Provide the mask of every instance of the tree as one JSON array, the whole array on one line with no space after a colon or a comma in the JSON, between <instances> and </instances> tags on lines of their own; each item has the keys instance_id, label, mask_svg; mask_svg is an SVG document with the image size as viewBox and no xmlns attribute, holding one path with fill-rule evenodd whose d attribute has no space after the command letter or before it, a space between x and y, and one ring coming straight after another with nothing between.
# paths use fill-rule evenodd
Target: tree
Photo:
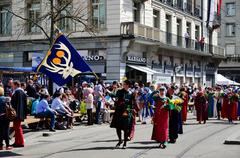
<instances>
[{"instance_id":1,"label":"tree","mask_svg":"<svg viewBox=\"0 0 240 158\"><path fill-rule=\"evenodd\" d=\"M88 1L84 0L41 0L43 1L37 0L26 0L26 5L22 8L18 8L23 12L27 12L27 16L23 16L12 10L5 8L5 10L14 16L23 21L22 28L24 30L27 25L27 30L33 28L38 30L44 34L46 39L48 40L50 46L54 42L56 31L63 29L67 26L70 26L66 29L68 29L67 36L71 35L72 33L79 32L87 32L90 34L94 35L96 31L95 27L91 23L91 12L88 6ZM33 4L40 4L40 1L43 6L39 13L34 10L37 5L33 6ZM52 82L50 79L49 84L49 90L51 94L53 89L52 86ZM15 1L15 3L25 3L21 0ZM21 30L18 37L22 35L24 31ZM19 4L15 4L16 7ZM45 25L47 27L44 27L44 23Z\"/></svg>"},{"instance_id":2,"label":"tree","mask_svg":"<svg viewBox=\"0 0 240 158\"><path fill-rule=\"evenodd\" d=\"M68 36L75 32L87 32L90 34L94 35L95 30L93 25L91 25L91 16L87 2L83 0L75 1L77 0L42 0L42 6L46 6L49 10L45 11L46 12L41 12L34 17L31 16L31 11L29 11L29 6L30 8L33 3L40 3L40 1L36 0L27 0L24 8L21 8L23 12L27 10L27 16L24 16L20 15L12 10L5 8L4 9L14 16L24 21L22 28L31 27L35 27L39 29L45 36L49 42L50 46L54 40L55 32L56 34L56 28L59 32L58 27L61 30L64 25L71 25L68 31L67 37ZM44 22L48 27L43 27ZM19 37L21 35L23 31L20 31ZM22 1L21 1L17 3L22 3Z\"/></svg>"}]
</instances>

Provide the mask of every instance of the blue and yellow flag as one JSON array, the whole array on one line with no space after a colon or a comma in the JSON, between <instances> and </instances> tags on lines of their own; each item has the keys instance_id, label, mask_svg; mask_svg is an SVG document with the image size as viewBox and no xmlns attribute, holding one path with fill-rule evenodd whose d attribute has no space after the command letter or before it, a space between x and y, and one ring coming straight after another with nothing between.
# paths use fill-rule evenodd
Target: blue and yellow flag
<instances>
[{"instance_id":1,"label":"blue and yellow flag","mask_svg":"<svg viewBox=\"0 0 240 158\"><path fill-rule=\"evenodd\" d=\"M73 77L83 72L92 72L91 68L89 66L83 59L80 55L67 38L63 35L59 35L48 52L46 56L36 70L45 74L50 78L58 85L61 86L72 80Z\"/></svg>"}]
</instances>

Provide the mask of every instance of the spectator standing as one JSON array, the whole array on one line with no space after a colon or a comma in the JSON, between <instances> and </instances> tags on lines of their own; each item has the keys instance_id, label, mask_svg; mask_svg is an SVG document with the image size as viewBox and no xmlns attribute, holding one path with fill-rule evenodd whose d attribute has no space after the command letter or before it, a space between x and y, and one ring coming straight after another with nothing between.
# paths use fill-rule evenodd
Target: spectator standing
<instances>
[{"instance_id":1,"label":"spectator standing","mask_svg":"<svg viewBox=\"0 0 240 158\"><path fill-rule=\"evenodd\" d=\"M24 147L24 140L23 131L21 126L21 122L25 120L23 119L26 119L27 111L27 96L24 92L20 87L20 82L18 81L14 81L13 84L13 94L11 99L11 103L12 107L16 110L16 117L14 121L13 122L13 128L15 132L15 142L13 145L13 147Z\"/></svg>"},{"instance_id":2,"label":"spectator standing","mask_svg":"<svg viewBox=\"0 0 240 158\"><path fill-rule=\"evenodd\" d=\"M0 89L0 150L3 150L3 140L5 140L6 148L6 150L11 150L12 148L11 146L10 148L9 141L9 128L10 122L6 117L6 113L5 115L6 109L7 99L8 98L4 97L4 90L1 86Z\"/></svg>"},{"instance_id":3,"label":"spectator standing","mask_svg":"<svg viewBox=\"0 0 240 158\"><path fill-rule=\"evenodd\" d=\"M189 43L190 37L189 32L186 32L184 35L186 46L187 49L189 47Z\"/></svg>"},{"instance_id":4,"label":"spectator standing","mask_svg":"<svg viewBox=\"0 0 240 158\"><path fill-rule=\"evenodd\" d=\"M93 94L93 90L92 88L88 88L87 90L88 94L86 98L85 99L86 106L87 110L88 124L89 125L93 125L93 114L92 116L93 106L94 106L93 103L94 99Z\"/></svg>"},{"instance_id":5,"label":"spectator standing","mask_svg":"<svg viewBox=\"0 0 240 158\"><path fill-rule=\"evenodd\" d=\"M9 80L8 78L8 82L7 85L4 86L4 92L5 96L10 97L11 97L13 92L12 88L13 80L11 77Z\"/></svg>"}]
</instances>

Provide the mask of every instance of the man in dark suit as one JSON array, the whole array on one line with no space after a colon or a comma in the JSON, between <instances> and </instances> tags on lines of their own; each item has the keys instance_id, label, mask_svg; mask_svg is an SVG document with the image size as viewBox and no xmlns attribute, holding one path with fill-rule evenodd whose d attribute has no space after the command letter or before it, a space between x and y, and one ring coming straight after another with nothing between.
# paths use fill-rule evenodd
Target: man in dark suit
<instances>
[{"instance_id":1,"label":"man in dark suit","mask_svg":"<svg viewBox=\"0 0 240 158\"><path fill-rule=\"evenodd\" d=\"M30 80L28 82L27 88L26 86L27 95L30 97L34 98L36 94L36 90L34 86L33 87L33 82L34 81Z\"/></svg>"},{"instance_id":2,"label":"man in dark suit","mask_svg":"<svg viewBox=\"0 0 240 158\"><path fill-rule=\"evenodd\" d=\"M23 119L26 119L27 111L27 96L24 92L20 87L20 82L18 81L14 81L13 84L12 89L13 87L13 94L11 100L12 107L16 110L16 117L14 121L13 122L13 128L15 132L15 142L13 145L13 147L24 147L24 140L23 131L21 126L21 122L25 120Z\"/></svg>"}]
</instances>

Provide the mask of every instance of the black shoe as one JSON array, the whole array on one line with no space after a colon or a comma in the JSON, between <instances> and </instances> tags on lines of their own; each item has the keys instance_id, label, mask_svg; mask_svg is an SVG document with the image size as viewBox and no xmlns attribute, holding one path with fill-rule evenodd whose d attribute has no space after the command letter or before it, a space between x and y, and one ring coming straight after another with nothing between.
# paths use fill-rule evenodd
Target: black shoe
<instances>
[{"instance_id":1,"label":"black shoe","mask_svg":"<svg viewBox=\"0 0 240 158\"><path fill-rule=\"evenodd\" d=\"M172 144L176 143L176 140L171 140L168 142Z\"/></svg>"},{"instance_id":2,"label":"black shoe","mask_svg":"<svg viewBox=\"0 0 240 158\"><path fill-rule=\"evenodd\" d=\"M124 143L122 149L126 149L127 147L126 148L126 143Z\"/></svg>"},{"instance_id":3,"label":"black shoe","mask_svg":"<svg viewBox=\"0 0 240 158\"><path fill-rule=\"evenodd\" d=\"M52 128L50 128L49 131L54 132L56 132L56 130Z\"/></svg>"},{"instance_id":4,"label":"black shoe","mask_svg":"<svg viewBox=\"0 0 240 158\"><path fill-rule=\"evenodd\" d=\"M162 143L159 145L159 148L164 149L166 148L166 145Z\"/></svg>"},{"instance_id":5,"label":"black shoe","mask_svg":"<svg viewBox=\"0 0 240 158\"><path fill-rule=\"evenodd\" d=\"M119 141L115 147L117 150L119 148L122 143L122 140L120 143Z\"/></svg>"}]
</instances>

